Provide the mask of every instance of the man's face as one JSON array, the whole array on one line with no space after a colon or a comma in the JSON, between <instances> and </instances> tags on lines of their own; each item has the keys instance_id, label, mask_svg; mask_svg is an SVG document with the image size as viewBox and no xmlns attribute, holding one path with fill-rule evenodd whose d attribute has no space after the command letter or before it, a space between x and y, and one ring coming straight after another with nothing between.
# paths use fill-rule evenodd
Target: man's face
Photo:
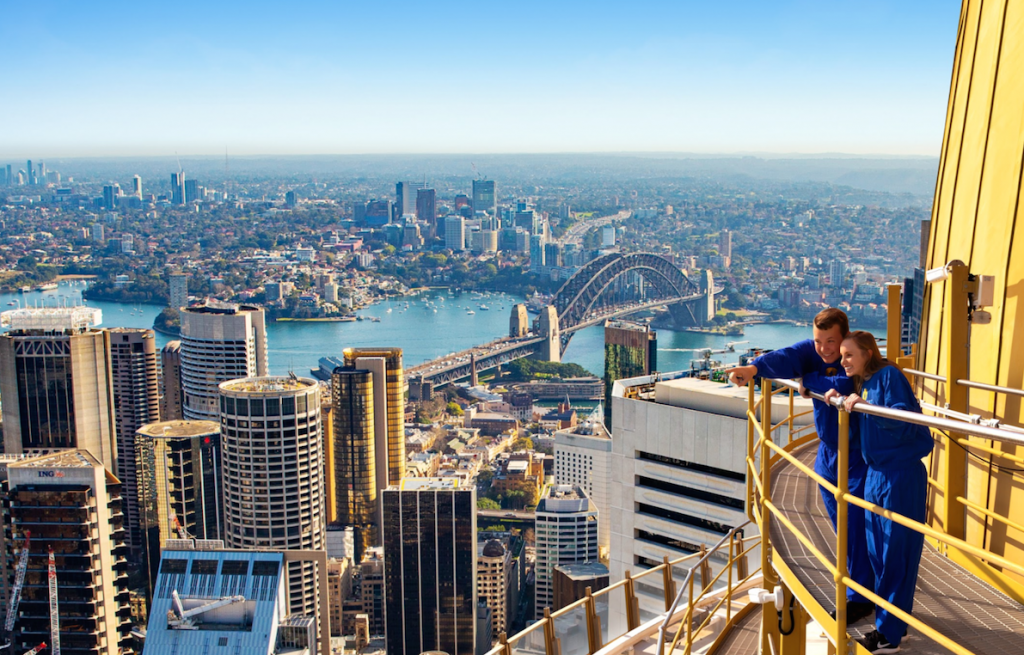
<instances>
[{"instance_id":1,"label":"man's face","mask_svg":"<svg viewBox=\"0 0 1024 655\"><path fill-rule=\"evenodd\" d=\"M825 363L830 363L836 361L840 355L840 347L843 337L837 324L827 330L823 330L816 327L813 328L813 338L815 349L817 353Z\"/></svg>"}]
</instances>

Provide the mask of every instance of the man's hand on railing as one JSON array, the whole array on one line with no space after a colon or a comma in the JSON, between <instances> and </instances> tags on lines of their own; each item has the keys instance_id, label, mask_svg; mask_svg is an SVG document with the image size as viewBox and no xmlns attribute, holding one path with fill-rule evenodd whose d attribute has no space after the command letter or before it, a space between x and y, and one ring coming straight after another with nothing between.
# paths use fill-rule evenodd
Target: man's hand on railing
<instances>
[{"instance_id":1,"label":"man's hand on railing","mask_svg":"<svg viewBox=\"0 0 1024 655\"><path fill-rule=\"evenodd\" d=\"M811 392L803 385L802 378L799 382L799 387L798 392L801 397L808 399L812 398Z\"/></svg>"},{"instance_id":2,"label":"man's hand on railing","mask_svg":"<svg viewBox=\"0 0 1024 655\"><path fill-rule=\"evenodd\" d=\"M758 371L757 366L753 365L744 365L725 369L725 373L728 374L730 382L738 386L744 386L756 376Z\"/></svg>"}]
</instances>

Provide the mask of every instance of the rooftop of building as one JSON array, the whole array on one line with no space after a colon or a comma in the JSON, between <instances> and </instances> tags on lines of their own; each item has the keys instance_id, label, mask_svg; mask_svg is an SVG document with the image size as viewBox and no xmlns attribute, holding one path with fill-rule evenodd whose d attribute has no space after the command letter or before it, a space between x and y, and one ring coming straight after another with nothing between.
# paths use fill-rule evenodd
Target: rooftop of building
<instances>
[{"instance_id":1,"label":"rooftop of building","mask_svg":"<svg viewBox=\"0 0 1024 655\"><path fill-rule=\"evenodd\" d=\"M137 431L138 435L154 438L164 438L168 439L193 437L220 434L220 424L212 421L192 420L172 420L152 423L143 426Z\"/></svg>"},{"instance_id":2,"label":"rooftop of building","mask_svg":"<svg viewBox=\"0 0 1024 655\"><path fill-rule=\"evenodd\" d=\"M453 477L449 478L406 478L402 480L399 485L392 485L389 489L399 489L403 491L424 490L450 490L459 488L459 479Z\"/></svg>"},{"instance_id":3,"label":"rooftop of building","mask_svg":"<svg viewBox=\"0 0 1024 655\"><path fill-rule=\"evenodd\" d=\"M571 485L553 485L547 488L547 492L544 498L549 498L563 500L577 500L586 498L586 494L577 486Z\"/></svg>"},{"instance_id":4,"label":"rooftop of building","mask_svg":"<svg viewBox=\"0 0 1024 655\"><path fill-rule=\"evenodd\" d=\"M85 450L69 449L25 459L18 462L12 462L8 467L27 468L92 468L101 464L92 454Z\"/></svg>"},{"instance_id":5,"label":"rooftop of building","mask_svg":"<svg viewBox=\"0 0 1024 655\"><path fill-rule=\"evenodd\" d=\"M5 311L0 314L0 326L7 327L12 331L45 331L49 332L71 330L83 330L92 326L99 325L102 321L102 313L101 309L79 305L70 307L28 307Z\"/></svg>"},{"instance_id":6,"label":"rooftop of building","mask_svg":"<svg viewBox=\"0 0 1024 655\"><path fill-rule=\"evenodd\" d=\"M606 321L604 327L609 328L625 330L634 330L640 332L651 332L650 324L620 319L611 319Z\"/></svg>"},{"instance_id":7,"label":"rooftop of building","mask_svg":"<svg viewBox=\"0 0 1024 655\"><path fill-rule=\"evenodd\" d=\"M310 378L303 378L295 376L264 376L232 380L221 383L218 387L223 391L238 393L258 394L262 393L271 394L292 391L299 391L318 386L318 382Z\"/></svg>"},{"instance_id":8,"label":"rooftop of building","mask_svg":"<svg viewBox=\"0 0 1024 655\"><path fill-rule=\"evenodd\" d=\"M230 315L239 314L245 312L263 312L262 308L257 306L237 304L214 300L207 300L205 304L186 307L182 307L181 311L196 314L215 314Z\"/></svg>"},{"instance_id":9,"label":"rooftop of building","mask_svg":"<svg viewBox=\"0 0 1024 655\"><path fill-rule=\"evenodd\" d=\"M554 435L556 439L560 436L577 436L595 439L602 439L611 440L611 435L602 422L588 419L573 427L555 431Z\"/></svg>"},{"instance_id":10,"label":"rooftop of building","mask_svg":"<svg viewBox=\"0 0 1024 655\"><path fill-rule=\"evenodd\" d=\"M599 577L609 577L609 570L607 566L599 562L580 562L578 563L561 564L554 567L556 570L561 572L572 580L584 581Z\"/></svg>"}]
</instances>

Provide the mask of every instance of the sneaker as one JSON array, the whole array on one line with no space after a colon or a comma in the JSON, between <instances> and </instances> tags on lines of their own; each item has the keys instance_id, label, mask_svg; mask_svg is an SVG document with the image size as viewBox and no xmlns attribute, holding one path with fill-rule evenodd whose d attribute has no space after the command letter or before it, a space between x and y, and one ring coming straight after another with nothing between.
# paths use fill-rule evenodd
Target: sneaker
<instances>
[{"instance_id":1,"label":"sneaker","mask_svg":"<svg viewBox=\"0 0 1024 655\"><path fill-rule=\"evenodd\" d=\"M892 645L879 631L875 630L858 641L858 643L871 653L877 655L896 653L900 651L899 645Z\"/></svg>"},{"instance_id":2,"label":"sneaker","mask_svg":"<svg viewBox=\"0 0 1024 655\"><path fill-rule=\"evenodd\" d=\"M875 610L875 604L868 602L847 601L847 624L851 625L870 616ZM835 620L837 611L833 610L830 613L830 617Z\"/></svg>"}]
</instances>

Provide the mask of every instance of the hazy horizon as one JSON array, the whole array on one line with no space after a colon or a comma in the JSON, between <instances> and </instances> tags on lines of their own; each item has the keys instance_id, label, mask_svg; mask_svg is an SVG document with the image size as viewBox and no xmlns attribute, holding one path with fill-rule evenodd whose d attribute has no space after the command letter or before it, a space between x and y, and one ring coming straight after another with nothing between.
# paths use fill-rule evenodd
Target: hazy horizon
<instances>
[{"instance_id":1,"label":"hazy horizon","mask_svg":"<svg viewBox=\"0 0 1024 655\"><path fill-rule=\"evenodd\" d=\"M172 7L116 1L103 6L58 0L50 3L6 3L0 29L0 48L14 64L0 72L5 97L0 159L171 156L254 156L611 153L694 153L704 156L770 153L937 156L941 145L960 5L956 0L821 5L792 0L770 5L749 1L724 6L650 0L624 5L609 2L521 3L511 6L458 2L333 3L309 0L282 5L267 1L208 3L184 0Z\"/></svg>"}]
</instances>

